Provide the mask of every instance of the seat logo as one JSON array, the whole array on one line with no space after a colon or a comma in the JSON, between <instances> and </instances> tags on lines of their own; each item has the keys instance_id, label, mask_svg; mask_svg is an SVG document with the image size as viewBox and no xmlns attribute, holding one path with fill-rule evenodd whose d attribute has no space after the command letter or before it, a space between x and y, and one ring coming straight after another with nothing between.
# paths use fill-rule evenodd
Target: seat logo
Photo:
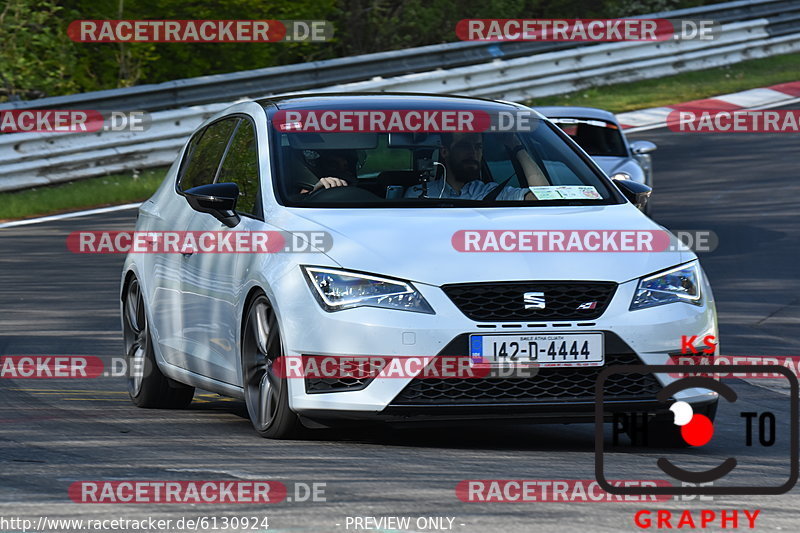
<instances>
[{"instance_id":1,"label":"seat logo","mask_svg":"<svg viewBox=\"0 0 800 533\"><path fill-rule=\"evenodd\" d=\"M545 296L543 292L528 292L523 295L524 299L525 309L546 309Z\"/></svg>"}]
</instances>

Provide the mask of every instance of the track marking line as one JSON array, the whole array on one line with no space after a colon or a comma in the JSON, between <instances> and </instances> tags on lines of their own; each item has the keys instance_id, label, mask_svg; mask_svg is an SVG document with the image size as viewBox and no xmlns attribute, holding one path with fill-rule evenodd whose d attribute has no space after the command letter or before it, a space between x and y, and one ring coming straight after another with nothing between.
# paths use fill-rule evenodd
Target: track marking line
<instances>
[{"instance_id":1,"label":"track marking line","mask_svg":"<svg viewBox=\"0 0 800 533\"><path fill-rule=\"evenodd\" d=\"M114 402L120 402L129 403L129 400L123 399L118 399L96 398L60 398L59 401L91 401Z\"/></svg>"},{"instance_id":2,"label":"track marking line","mask_svg":"<svg viewBox=\"0 0 800 533\"><path fill-rule=\"evenodd\" d=\"M132 203L115 206L112 206L81 211L52 215L30 219L26 219L0 223L0 229L29 225L53 221L75 218L92 215L119 211L138 208L142 203Z\"/></svg>"},{"instance_id":3,"label":"track marking line","mask_svg":"<svg viewBox=\"0 0 800 533\"><path fill-rule=\"evenodd\" d=\"M747 108L751 110L770 109L776 107L780 107L793 104L800 102L800 98L793 98L795 99L785 100L764 105ZM633 133L667 127L667 122L654 124L630 128L624 130L626 134L629 133Z\"/></svg>"},{"instance_id":4,"label":"track marking line","mask_svg":"<svg viewBox=\"0 0 800 533\"><path fill-rule=\"evenodd\" d=\"M29 392L42 392L65 393L106 394L104 393L113 394L129 394L124 391L111 390L109 391L87 390L65 389L43 389L21 388L10 388L6 390Z\"/></svg>"}]
</instances>

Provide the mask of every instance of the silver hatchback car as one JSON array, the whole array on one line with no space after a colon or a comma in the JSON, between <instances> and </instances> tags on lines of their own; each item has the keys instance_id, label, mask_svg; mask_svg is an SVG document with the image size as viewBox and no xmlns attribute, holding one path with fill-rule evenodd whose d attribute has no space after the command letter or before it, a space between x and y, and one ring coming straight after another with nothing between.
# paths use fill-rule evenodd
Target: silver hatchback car
<instances>
[{"instance_id":1,"label":"silver hatchback car","mask_svg":"<svg viewBox=\"0 0 800 533\"><path fill-rule=\"evenodd\" d=\"M571 106L550 106L535 108L562 129L583 148L612 179L622 179L633 180L653 188L653 171L650 153L656 149L656 145L650 141L642 140L629 142L614 114L598 108Z\"/></svg>"}]
</instances>

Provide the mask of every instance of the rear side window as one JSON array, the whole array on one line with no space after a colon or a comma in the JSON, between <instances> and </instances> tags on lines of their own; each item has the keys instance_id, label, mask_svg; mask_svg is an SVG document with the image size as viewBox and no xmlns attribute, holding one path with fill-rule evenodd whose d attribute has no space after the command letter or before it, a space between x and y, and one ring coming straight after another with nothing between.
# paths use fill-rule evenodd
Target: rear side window
<instances>
[{"instance_id":1,"label":"rear side window","mask_svg":"<svg viewBox=\"0 0 800 533\"><path fill-rule=\"evenodd\" d=\"M213 183L220 163L225 153L228 143L236 125L240 119L238 117L234 117L216 122L208 126L193 138L188 146L186 160L184 161L180 180L180 190L186 190L198 186Z\"/></svg>"},{"instance_id":2,"label":"rear side window","mask_svg":"<svg viewBox=\"0 0 800 533\"><path fill-rule=\"evenodd\" d=\"M225 155L224 160L217 176L216 182L232 182L238 185L240 192L240 196L237 202L237 211L248 214L258 215L257 211L258 207L257 199L259 191L259 183L257 149L254 126L249 120L243 119L239 124Z\"/></svg>"}]
</instances>

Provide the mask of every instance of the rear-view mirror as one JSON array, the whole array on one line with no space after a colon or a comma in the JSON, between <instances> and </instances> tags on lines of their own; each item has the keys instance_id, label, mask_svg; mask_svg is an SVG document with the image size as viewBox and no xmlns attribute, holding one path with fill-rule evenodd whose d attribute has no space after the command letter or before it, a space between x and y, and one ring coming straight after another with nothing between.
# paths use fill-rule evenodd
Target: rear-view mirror
<instances>
[{"instance_id":1,"label":"rear-view mirror","mask_svg":"<svg viewBox=\"0 0 800 533\"><path fill-rule=\"evenodd\" d=\"M645 154L655 151L657 147L654 143L644 140L639 140L631 143L630 147L633 153L638 155Z\"/></svg>"},{"instance_id":2,"label":"rear-view mirror","mask_svg":"<svg viewBox=\"0 0 800 533\"><path fill-rule=\"evenodd\" d=\"M240 217L235 211L236 204L239 196L239 187L234 183L214 183L191 188L182 192L190 205L196 211L210 214L219 220L228 227L235 227L240 221Z\"/></svg>"},{"instance_id":3,"label":"rear-view mirror","mask_svg":"<svg viewBox=\"0 0 800 533\"><path fill-rule=\"evenodd\" d=\"M632 202L635 206L641 210L644 210L650 198L652 191L650 187L641 183L631 180L619 179L615 179L614 182L626 198Z\"/></svg>"}]
</instances>

